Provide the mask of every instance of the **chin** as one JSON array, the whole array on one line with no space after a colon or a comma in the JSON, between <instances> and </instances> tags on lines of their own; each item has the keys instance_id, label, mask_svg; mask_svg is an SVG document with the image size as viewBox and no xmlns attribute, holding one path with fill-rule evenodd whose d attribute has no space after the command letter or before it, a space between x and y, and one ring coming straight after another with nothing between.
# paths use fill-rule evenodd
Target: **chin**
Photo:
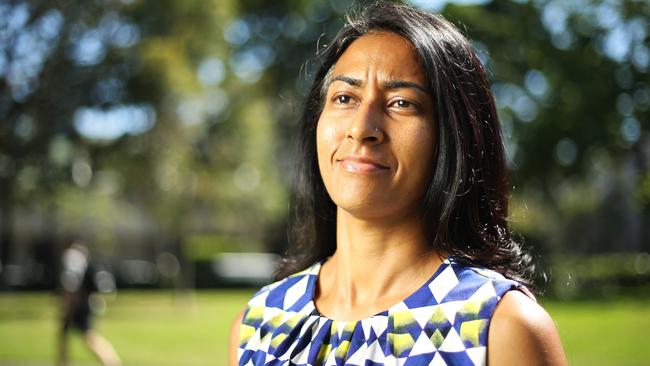
<instances>
[{"instance_id":1,"label":"chin","mask_svg":"<svg viewBox=\"0 0 650 366\"><path fill-rule=\"evenodd\" d=\"M370 194L363 195L362 193L343 195L332 198L338 209L342 210L355 217L360 218L367 218L367 219L380 217L390 211L390 201L385 199L389 195L381 195L380 197L376 197L376 195Z\"/></svg>"}]
</instances>

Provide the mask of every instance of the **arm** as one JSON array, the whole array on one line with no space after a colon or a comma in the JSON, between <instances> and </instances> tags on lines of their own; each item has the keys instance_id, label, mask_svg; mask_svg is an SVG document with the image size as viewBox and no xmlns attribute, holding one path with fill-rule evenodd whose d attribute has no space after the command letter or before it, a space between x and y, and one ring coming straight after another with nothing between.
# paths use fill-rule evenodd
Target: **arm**
<instances>
[{"instance_id":1,"label":"arm","mask_svg":"<svg viewBox=\"0 0 650 366\"><path fill-rule=\"evenodd\" d=\"M489 365L567 365L566 357L560 341L559 335L552 319L544 309L530 298L519 291L508 291L496 307L488 333L488 352L487 356Z\"/></svg>"},{"instance_id":2,"label":"arm","mask_svg":"<svg viewBox=\"0 0 650 366\"><path fill-rule=\"evenodd\" d=\"M229 366L237 366L238 362L237 358L239 343L239 330L245 311L240 312L237 316L233 322L231 329L229 345Z\"/></svg>"}]
</instances>

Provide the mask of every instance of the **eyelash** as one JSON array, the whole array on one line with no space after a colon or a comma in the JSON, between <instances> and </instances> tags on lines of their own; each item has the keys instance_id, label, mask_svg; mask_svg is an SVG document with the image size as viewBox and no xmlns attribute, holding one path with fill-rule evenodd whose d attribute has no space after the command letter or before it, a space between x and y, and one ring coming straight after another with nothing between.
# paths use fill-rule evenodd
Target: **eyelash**
<instances>
[{"instance_id":1,"label":"eyelash","mask_svg":"<svg viewBox=\"0 0 650 366\"><path fill-rule=\"evenodd\" d=\"M399 99L395 101L391 104L394 104L401 108L405 108L404 109L411 107L415 107L415 104L407 100L403 99ZM399 105L402 104L402 103L407 105Z\"/></svg>"},{"instance_id":2,"label":"eyelash","mask_svg":"<svg viewBox=\"0 0 650 366\"><path fill-rule=\"evenodd\" d=\"M336 103L343 104L347 104L352 101L353 98L351 96L344 94L338 94L340 95L336 95L334 99ZM345 100L347 101L342 101L343 98L347 99Z\"/></svg>"},{"instance_id":3,"label":"eyelash","mask_svg":"<svg viewBox=\"0 0 650 366\"><path fill-rule=\"evenodd\" d=\"M418 109L418 107L415 103L405 99L398 99L391 102L389 106L395 105L401 109L409 109L413 108ZM353 101L353 97L349 95L345 94L338 94L334 96L333 101L338 104L348 104Z\"/></svg>"}]
</instances>

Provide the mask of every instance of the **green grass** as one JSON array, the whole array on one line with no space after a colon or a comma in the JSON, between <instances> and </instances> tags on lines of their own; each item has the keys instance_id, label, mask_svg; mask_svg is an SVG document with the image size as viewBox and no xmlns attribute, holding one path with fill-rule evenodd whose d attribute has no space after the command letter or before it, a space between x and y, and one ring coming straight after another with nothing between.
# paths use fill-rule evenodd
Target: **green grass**
<instances>
[{"instance_id":1,"label":"green grass","mask_svg":"<svg viewBox=\"0 0 650 366\"><path fill-rule=\"evenodd\" d=\"M189 366L226 365L229 330L235 315L241 311L252 294L252 290L237 291L207 291L175 296L170 292L161 291L149 292L120 292L114 300L108 301L107 311L103 316L95 318L94 328L111 341L125 365L146 366L185 365ZM0 294L0 365L52 365L55 358L58 311L57 297L45 294ZM74 334L71 340L70 352L73 365L87 365L96 364L94 357L86 348L80 335Z\"/></svg>"},{"instance_id":2,"label":"green grass","mask_svg":"<svg viewBox=\"0 0 650 366\"><path fill-rule=\"evenodd\" d=\"M646 365L650 363L650 350L648 338L648 329L650 329L650 299L641 300L631 298L602 301L563 302L547 302L545 306L557 324L570 365L614 365L619 366Z\"/></svg>"},{"instance_id":3,"label":"green grass","mask_svg":"<svg viewBox=\"0 0 650 366\"><path fill-rule=\"evenodd\" d=\"M233 318L242 309L253 290L200 291L190 295L176 297L170 292L162 291L140 292L122 292L113 300L109 300L106 313L95 321L96 329L111 341L126 365L141 366L173 365L194 366L226 365L228 332ZM546 307L556 321L571 365L645 365L650 358L650 349L647 345L647 331L650 327L650 300L619 299L604 301L572 302L545 302ZM57 321L57 299L50 294L36 293L32 294L0 294L0 365L40 366L54 364ZM96 365L95 361L78 335L72 338L71 353L74 365Z\"/></svg>"}]
</instances>

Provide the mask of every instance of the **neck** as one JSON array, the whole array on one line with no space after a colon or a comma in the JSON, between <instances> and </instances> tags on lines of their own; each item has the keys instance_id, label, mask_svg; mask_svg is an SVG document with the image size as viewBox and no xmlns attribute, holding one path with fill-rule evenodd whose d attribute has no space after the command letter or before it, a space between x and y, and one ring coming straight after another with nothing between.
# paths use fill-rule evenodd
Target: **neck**
<instances>
[{"instance_id":1,"label":"neck","mask_svg":"<svg viewBox=\"0 0 650 366\"><path fill-rule=\"evenodd\" d=\"M388 223L376 220L365 220L357 218L340 209L337 214L337 249L333 256L326 262L321 271L320 281L323 289L333 291L322 296L335 296L339 305L338 314L355 313L355 309L364 308L364 304L390 304L398 302L421 286L433 273L442 261L425 237L419 217L406 218L398 222L392 221Z\"/></svg>"}]
</instances>

